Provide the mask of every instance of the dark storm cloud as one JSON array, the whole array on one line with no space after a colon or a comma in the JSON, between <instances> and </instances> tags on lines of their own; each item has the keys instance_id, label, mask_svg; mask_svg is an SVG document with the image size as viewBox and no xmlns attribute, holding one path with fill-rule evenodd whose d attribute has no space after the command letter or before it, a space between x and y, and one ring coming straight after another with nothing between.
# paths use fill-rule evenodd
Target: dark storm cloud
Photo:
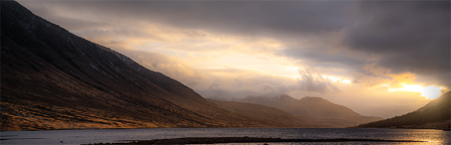
<instances>
[{"instance_id":1,"label":"dark storm cloud","mask_svg":"<svg viewBox=\"0 0 451 145\"><path fill-rule=\"evenodd\" d=\"M307 63L310 65L314 66L318 66L327 68L334 67L340 68L341 67L349 67L358 68L366 64L366 60L364 59L358 58L351 56L354 54L334 53L328 53L326 50L322 51L311 51L301 50L293 48L289 49L285 49L283 53L284 55L295 58L305 60L301 63Z\"/></svg>"},{"instance_id":2,"label":"dark storm cloud","mask_svg":"<svg viewBox=\"0 0 451 145\"><path fill-rule=\"evenodd\" d=\"M429 77L433 82L450 87L450 1L401 1L396 2L384 1L351 1L345 2L319 1L286 1L282 2L268 1L174 1L167 2L161 1L113 1L109 2L101 1L50 1L35 2L23 1L24 6L47 5L46 9L62 10L97 15L94 19L111 24L129 22L132 28L135 21L156 23L184 29L195 29L234 35L257 37L268 37L282 41L287 48L278 54L302 61L309 65L320 68L339 67L361 73L368 73L361 68L368 64L389 69L394 73L410 72ZM323 37L322 34L337 33L341 34L338 45L344 47L335 53L328 53L330 47L319 45L306 47L301 41L310 37ZM55 23L68 25L77 23L72 21L78 19L55 19ZM38 15L47 16L56 15L59 10L52 13L44 13ZM92 26L87 22L80 23ZM329 40L322 43L328 44ZM337 36L329 36L333 39Z\"/></svg>"},{"instance_id":3,"label":"dark storm cloud","mask_svg":"<svg viewBox=\"0 0 451 145\"><path fill-rule=\"evenodd\" d=\"M101 22L83 19L79 19L67 17L63 17L58 15L57 14L54 10L55 9L50 9L44 5L37 2L25 2L26 5L28 9L32 10L32 12L45 19L51 22L61 26L66 29L73 31L88 29L97 28L108 26L108 24L104 22Z\"/></svg>"},{"instance_id":4,"label":"dark storm cloud","mask_svg":"<svg viewBox=\"0 0 451 145\"><path fill-rule=\"evenodd\" d=\"M381 67L389 69L391 73L404 73L408 72L417 74L424 77L430 78L429 83L442 85L450 87L450 1L437 1L433 2L421 1L405 1L401 2L379 1L369 1L367 2L359 2L358 8L355 9L355 23L345 27L340 31L343 35L340 45L345 48L347 48L335 53L328 53L329 49L324 46L315 46L300 49L301 45L294 45L290 48L284 50L282 54L296 59L304 60L309 65L327 68L325 67L337 66L345 68L369 75L375 75L362 69L367 64L374 64L375 67ZM364 56L369 59L360 59Z\"/></svg>"},{"instance_id":5,"label":"dark storm cloud","mask_svg":"<svg viewBox=\"0 0 451 145\"><path fill-rule=\"evenodd\" d=\"M391 69L394 73L411 72L426 75L433 75L437 77L436 79L441 80L440 84L445 85L449 87L450 59L450 1L441 1L429 2L423 1L409 2L394 2L385 1L381 2L362 2L360 6L360 14L359 21L349 29L345 42L350 49L371 54L381 55L381 59L375 64Z\"/></svg>"},{"instance_id":6,"label":"dark storm cloud","mask_svg":"<svg viewBox=\"0 0 451 145\"><path fill-rule=\"evenodd\" d=\"M136 19L191 29L200 29L213 31L238 33L242 34L277 35L281 33L294 36L299 35L299 33L312 33L324 31L330 31L343 28L345 26L350 24L351 17L345 14L349 13L349 8L353 4L348 2L330 2L292 1L279 2L271 1L215 1L211 2L201 1L171 1L167 2L161 1L136 1L132 2L126 1L112 1L108 2L102 1L53 1L48 3L56 7L83 12L89 12L93 14L116 18L125 20ZM27 4L37 3L35 2L21 2Z\"/></svg>"}]
</instances>

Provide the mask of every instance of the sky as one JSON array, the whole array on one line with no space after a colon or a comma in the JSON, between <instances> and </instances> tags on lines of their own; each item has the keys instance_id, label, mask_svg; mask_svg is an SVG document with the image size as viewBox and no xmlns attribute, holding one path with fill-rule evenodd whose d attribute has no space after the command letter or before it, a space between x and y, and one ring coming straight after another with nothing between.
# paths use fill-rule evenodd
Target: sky
<instances>
[{"instance_id":1,"label":"sky","mask_svg":"<svg viewBox=\"0 0 451 145\"><path fill-rule=\"evenodd\" d=\"M66 0L38 0L34 1L18 0L18 2L37 15L68 30L76 35L98 44L108 47L129 57L149 69L163 73L179 81L193 89L205 98L220 98L224 99L241 98L248 96L276 96L287 94L295 98L310 96L322 97L338 104L346 106L363 115L378 116L386 118L404 114L419 108L450 89L450 1L254 1L122 1L84 0L80 1Z\"/></svg>"}]
</instances>

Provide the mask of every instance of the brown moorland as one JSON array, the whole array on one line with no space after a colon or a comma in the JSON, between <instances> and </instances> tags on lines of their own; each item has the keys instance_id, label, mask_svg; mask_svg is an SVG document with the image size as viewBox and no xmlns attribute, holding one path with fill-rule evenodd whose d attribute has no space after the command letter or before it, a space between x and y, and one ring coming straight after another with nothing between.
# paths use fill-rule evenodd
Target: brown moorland
<instances>
[{"instance_id":1,"label":"brown moorland","mask_svg":"<svg viewBox=\"0 0 451 145\"><path fill-rule=\"evenodd\" d=\"M404 128L427 129L440 129L451 130L451 106L450 108L451 100L451 92L447 92L438 98L430 102L424 106L412 112L402 115L383 120L368 123L359 125L356 127L365 128Z\"/></svg>"}]
</instances>

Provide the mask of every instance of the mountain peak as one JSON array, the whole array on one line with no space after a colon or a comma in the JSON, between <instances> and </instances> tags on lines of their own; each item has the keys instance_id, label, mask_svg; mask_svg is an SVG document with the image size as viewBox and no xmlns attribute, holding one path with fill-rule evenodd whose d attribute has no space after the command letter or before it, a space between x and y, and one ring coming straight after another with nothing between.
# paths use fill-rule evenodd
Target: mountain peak
<instances>
[{"instance_id":1,"label":"mountain peak","mask_svg":"<svg viewBox=\"0 0 451 145\"><path fill-rule=\"evenodd\" d=\"M280 96L280 100L287 101L293 101L298 100L288 95L284 94Z\"/></svg>"}]
</instances>

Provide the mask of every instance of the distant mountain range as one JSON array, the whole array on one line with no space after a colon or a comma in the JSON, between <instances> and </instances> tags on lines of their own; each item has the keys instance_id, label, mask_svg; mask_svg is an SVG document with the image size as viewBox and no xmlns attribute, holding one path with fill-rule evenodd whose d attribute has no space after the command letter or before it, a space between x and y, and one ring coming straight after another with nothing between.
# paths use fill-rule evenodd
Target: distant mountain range
<instances>
[{"instance_id":1,"label":"distant mountain range","mask_svg":"<svg viewBox=\"0 0 451 145\"><path fill-rule=\"evenodd\" d=\"M225 110L205 99L188 87L177 81L168 77L161 73L148 70L127 57L112 50L74 35L66 30L35 15L15 1L1 1L1 130L29 130L52 129L89 128L138 128L161 127L294 127L299 125L252 117Z\"/></svg>"},{"instance_id":2,"label":"distant mountain range","mask_svg":"<svg viewBox=\"0 0 451 145\"><path fill-rule=\"evenodd\" d=\"M277 97L273 97L259 96L261 97L250 96L240 99L235 100L235 101L251 103L264 105L273 107L282 110L295 116L297 120L309 125L323 127L348 127L383 119L382 117L363 116L344 106L333 103L325 99L318 97L305 97L299 100L291 97L287 95L282 95Z\"/></svg>"},{"instance_id":3,"label":"distant mountain range","mask_svg":"<svg viewBox=\"0 0 451 145\"><path fill-rule=\"evenodd\" d=\"M209 99L209 101L213 102L219 106L221 108L237 113L258 118L264 119L292 124L297 124L301 127L323 127L325 126L304 125L307 123L297 117L293 115L282 110L276 108L258 104L248 103L244 102L226 101L221 101L217 100Z\"/></svg>"},{"instance_id":4,"label":"distant mountain range","mask_svg":"<svg viewBox=\"0 0 451 145\"><path fill-rule=\"evenodd\" d=\"M404 115L398 116L391 118L374 122L364 124L357 126L363 128L420 128L424 128L433 129L431 128L440 129L451 129L451 108L450 106L451 102L450 98L451 96L451 92L447 92L438 98L430 102L424 106L412 112L408 113Z\"/></svg>"}]
</instances>

